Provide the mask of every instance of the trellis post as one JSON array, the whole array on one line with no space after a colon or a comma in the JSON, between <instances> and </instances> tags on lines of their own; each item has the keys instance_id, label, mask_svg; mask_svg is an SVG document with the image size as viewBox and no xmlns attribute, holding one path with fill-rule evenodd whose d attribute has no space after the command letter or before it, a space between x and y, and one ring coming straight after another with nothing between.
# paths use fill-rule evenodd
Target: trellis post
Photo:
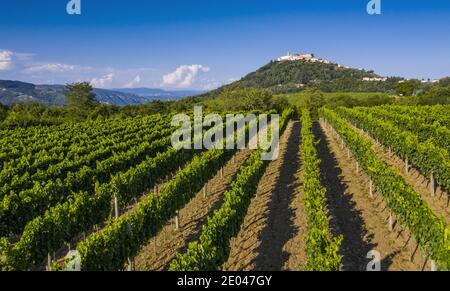
<instances>
[{"instance_id":1,"label":"trellis post","mask_svg":"<svg viewBox=\"0 0 450 291\"><path fill-rule=\"evenodd\" d=\"M179 212L177 209L175 219L175 230L178 230L179 228L179 219L180 221L179 216Z\"/></svg>"},{"instance_id":2,"label":"trellis post","mask_svg":"<svg viewBox=\"0 0 450 291\"><path fill-rule=\"evenodd\" d=\"M393 231L393 220L392 211L389 211L389 231Z\"/></svg>"},{"instance_id":3,"label":"trellis post","mask_svg":"<svg viewBox=\"0 0 450 291\"><path fill-rule=\"evenodd\" d=\"M114 193L114 206L115 218L118 219L119 217L119 211L118 202L117 195L118 194Z\"/></svg>"},{"instance_id":4,"label":"trellis post","mask_svg":"<svg viewBox=\"0 0 450 291\"><path fill-rule=\"evenodd\" d=\"M434 177L433 172L431 172L430 179L430 188L431 196L434 197L435 195L435 181Z\"/></svg>"},{"instance_id":5,"label":"trellis post","mask_svg":"<svg viewBox=\"0 0 450 291\"><path fill-rule=\"evenodd\" d=\"M371 178L369 184L370 191L369 189L370 195L370 196L373 200L374 196L373 191L373 182Z\"/></svg>"},{"instance_id":6,"label":"trellis post","mask_svg":"<svg viewBox=\"0 0 450 291\"><path fill-rule=\"evenodd\" d=\"M206 198L207 196L207 187L208 183L206 183L203 188L203 198Z\"/></svg>"}]
</instances>

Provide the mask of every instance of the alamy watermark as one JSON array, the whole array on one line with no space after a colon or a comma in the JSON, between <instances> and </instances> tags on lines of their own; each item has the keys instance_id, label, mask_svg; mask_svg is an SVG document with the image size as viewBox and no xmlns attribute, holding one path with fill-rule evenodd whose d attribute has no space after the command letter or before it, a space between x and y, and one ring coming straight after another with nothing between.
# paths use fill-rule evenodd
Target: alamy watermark
<instances>
[{"instance_id":1,"label":"alamy watermark","mask_svg":"<svg viewBox=\"0 0 450 291\"><path fill-rule=\"evenodd\" d=\"M81 15L82 12L81 7L81 0L68 0L67 7L66 5L66 10L67 14L72 15ZM368 14L371 15L379 15L382 13L381 6L381 0L370 0L366 8Z\"/></svg>"},{"instance_id":2,"label":"alamy watermark","mask_svg":"<svg viewBox=\"0 0 450 291\"><path fill-rule=\"evenodd\" d=\"M81 15L81 0L69 0L68 4L67 2L66 10L67 14L72 15Z\"/></svg>"},{"instance_id":3,"label":"alamy watermark","mask_svg":"<svg viewBox=\"0 0 450 291\"><path fill-rule=\"evenodd\" d=\"M367 265L366 270L370 272L371 271L381 271L381 253L375 250L371 250L367 255L366 258L371 260Z\"/></svg>"},{"instance_id":4,"label":"alamy watermark","mask_svg":"<svg viewBox=\"0 0 450 291\"><path fill-rule=\"evenodd\" d=\"M263 150L261 157L262 160L274 160L278 158L279 154L280 116L277 114L271 114L269 123L269 115L261 113L258 117L254 114L227 114L225 120L218 114L210 114L203 117L203 109L200 105L194 108L194 120L192 121L190 116L186 114L181 114L175 115L172 119L172 126L179 127L172 135L172 145L176 150L185 149L189 150L194 149L199 150L204 149L208 150L215 149L226 149L228 150L248 148L254 150L259 148Z\"/></svg>"},{"instance_id":5,"label":"alamy watermark","mask_svg":"<svg viewBox=\"0 0 450 291\"><path fill-rule=\"evenodd\" d=\"M367 13L370 15L380 15L382 14L381 1L382 0L370 0L368 4L367 5Z\"/></svg>"}]
</instances>

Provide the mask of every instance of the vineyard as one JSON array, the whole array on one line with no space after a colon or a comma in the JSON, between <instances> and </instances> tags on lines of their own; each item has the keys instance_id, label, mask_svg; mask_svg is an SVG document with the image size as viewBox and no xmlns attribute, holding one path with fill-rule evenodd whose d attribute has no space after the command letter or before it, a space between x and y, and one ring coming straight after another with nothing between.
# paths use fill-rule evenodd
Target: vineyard
<instances>
[{"instance_id":1,"label":"vineyard","mask_svg":"<svg viewBox=\"0 0 450 291\"><path fill-rule=\"evenodd\" d=\"M0 130L0 270L65 270L74 264L85 271L150 270L184 271L257 270L261 271L294 270L328 271L351 270L450 270L450 110L450 106L386 106L320 109L316 120L310 111L287 109L280 113L280 130L279 157L272 161L261 160L264 148L250 149L175 150L172 145L172 135L177 128L172 125L172 115L159 115L25 128ZM223 136L224 141L237 139L236 134ZM243 130L248 136L254 124L250 123Z\"/></svg>"}]
</instances>

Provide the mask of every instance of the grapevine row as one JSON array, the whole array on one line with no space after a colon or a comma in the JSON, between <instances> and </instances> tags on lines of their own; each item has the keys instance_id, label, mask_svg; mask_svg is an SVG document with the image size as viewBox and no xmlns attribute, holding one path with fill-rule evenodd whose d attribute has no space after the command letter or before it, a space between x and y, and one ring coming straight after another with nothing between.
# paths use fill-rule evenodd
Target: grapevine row
<instances>
[{"instance_id":1,"label":"grapevine row","mask_svg":"<svg viewBox=\"0 0 450 291\"><path fill-rule=\"evenodd\" d=\"M421 143L429 139L437 146L446 150L450 154L450 129L437 123L429 123L422 117L417 117L410 113L406 114L400 114L388 111L383 107L377 107L373 108L358 108L355 110L366 114L370 114L375 117L391 122L403 130L409 131L419 136Z\"/></svg>"},{"instance_id":2,"label":"grapevine row","mask_svg":"<svg viewBox=\"0 0 450 291\"><path fill-rule=\"evenodd\" d=\"M450 164L449 153L445 150L436 146L432 141L428 140L424 142L420 142L418 137L414 134L400 129L390 122L381 120L369 114L365 114L351 109L340 108L338 112L353 123L358 127L367 130L373 137L378 139L384 146L388 147L404 160L406 160L412 165L416 167L424 176L429 177L433 176L437 183L447 190L450 190Z\"/></svg>"},{"instance_id":3,"label":"grapevine row","mask_svg":"<svg viewBox=\"0 0 450 291\"><path fill-rule=\"evenodd\" d=\"M251 199L256 192L260 180L268 163L269 162L261 160L261 156L262 150L257 150L252 153L246 165L242 167L236 179L233 183L230 190L224 193L224 201L220 209L214 213L213 217L208 219L207 225L203 227L199 241L191 243L184 254L179 254L175 260L170 264L170 270L175 271L210 271L219 270L228 257L229 253L229 240L238 233L241 225L246 215ZM293 113L291 110L286 110L280 120L280 132L283 132L287 124Z\"/></svg>"},{"instance_id":4,"label":"grapevine row","mask_svg":"<svg viewBox=\"0 0 450 291\"><path fill-rule=\"evenodd\" d=\"M138 197L153 186L161 179L174 172L182 164L190 160L194 155L195 151L180 151L170 148L167 152L160 154L155 158L149 158L135 168L131 169L124 173L120 173L113 177L109 183L104 185L96 184L95 195L84 192L75 193L64 203L52 208L42 216L38 217L27 224L19 242L13 245L9 245L3 252L8 254L6 264L9 268L23 270L40 264L48 252L55 251L65 243L70 243L73 238L82 232L88 232L95 225L103 222L111 213L112 206L111 202L114 196L118 198L120 205L124 206L133 198Z\"/></svg>"},{"instance_id":5,"label":"grapevine row","mask_svg":"<svg viewBox=\"0 0 450 291\"><path fill-rule=\"evenodd\" d=\"M306 269L312 271L338 271L341 264L342 257L339 253L340 246L343 238L341 237L332 238L329 226L329 219L327 215L326 204L326 189L321 185L320 172L320 162L315 144L314 136L312 132L312 123L309 110L303 110L301 119L302 127L301 133L302 139L301 151L304 167L304 178L303 185L305 193L304 201L307 220L307 229L306 244L307 260Z\"/></svg>"},{"instance_id":6,"label":"grapevine row","mask_svg":"<svg viewBox=\"0 0 450 291\"><path fill-rule=\"evenodd\" d=\"M72 239L81 233L90 231L94 225L100 224L112 214L113 207L112 202L115 195L119 199L119 205L126 205L132 198L137 197L155 185L160 180L177 170L180 164L190 159L194 153L193 151L178 151L171 149L166 152L148 159L136 167L130 169L126 172L113 177L110 183L96 186L94 195L84 192L75 193L68 201L52 208L43 215L36 218L27 224L19 241L10 247L7 265L12 269L24 270L41 264L49 252L56 251L65 243L70 243Z\"/></svg>"},{"instance_id":7,"label":"grapevine row","mask_svg":"<svg viewBox=\"0 0 450 291\"><path fill-rule=\"evenodd\" d=\"M96 182L103 183L107 182L113 174L126 169L139 163L148 156L153 157L158 153L167 150L171 143L170 136L156 141L151 144L145 143L141 145L136 149L132 149L125 153L115 155L108 159L97 164L96 168L83 167L77 173L69 173L66 179L53 181L51 180L43 184L35 184L33 188L22 191L19 193L12 192L4 197L0 206L0 235L5 235L9 233L20 233L26 223L37 216L42 214L46 210L59 203L63 203L72 193L81 191L92 192Z\"/></svg>"},{"instance_id":8,"label":"grapevine row","mask_svg":"<svg viewBox=\"0 0 450 291\"><path fill-rule=\"evenodd\" d=\"M435 261L439 269L444 270L450 270L450 250L449 231L443 219L438 218L421 198L420 194L415 191L403 178L399 173L391 169L388 165L378 158L372 148L372 143L335 112L327 109L321 109L320 113L340 136L351 151L358 162L384 197L390 210L395 213L400 224L405 228L409 230L420 248L427 258Z\"/></svg>"}]
</instances>

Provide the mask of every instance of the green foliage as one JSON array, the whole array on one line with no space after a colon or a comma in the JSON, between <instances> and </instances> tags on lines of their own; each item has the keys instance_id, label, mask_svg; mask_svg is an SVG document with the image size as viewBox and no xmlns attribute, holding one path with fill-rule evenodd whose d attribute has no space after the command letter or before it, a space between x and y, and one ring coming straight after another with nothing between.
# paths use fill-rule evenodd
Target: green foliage
<instances>
[{"instance_id":1,"label":"green foliage","mask_svg":"<svg viewBox=\"0 0 450 291\"><path fill-rule=\"evenodd\" d=\"M262 161L261 156L262 150L258 150L252 153L245 166L241 168L238 175L232 185L230 190L224 194L224 201L220 209L214 213L213 217L208 219L207 225L203 226L200 238L197 242L190 243L187 250L184 254L179 254L175 260L170 264L170 270L175 271L215 271L220 270L222 265L228 257L229 253L229 245L230 239L238 233L242 224L250 204L251 199L256 192L260 180L268 163L267 161ZM293 110L285 110L280 120L280 132L284 131L288 122L293 114Z\"/></svg>"},{"instance_id":2,"label":"green foliage","mask_svg":"<svg viewBox=\"0 0 450 291\"><path fill-rule=\"evenodd\" d=\"M343 92L331 93L326 93L312 89L309 89L299 93L280 95L278 97L286 99L291 104L300 108L311 108L310 106L311 92L316 92L315 95L319 97L315 107L318 109L317 105L322 105L331 108L344 107L369 106L377 106L385 104L392 104L396 101L395 97L385 93L350 92L348 93Z\"/></svg>"},{"instance_id":3,"label":"green foliage","mask_svg":"<svg viewBox=\"0 0 450 291\"><path fill-rule=\"evenodd\" d=\"M304 167L304 180L303 185L305 192L304 200L307 219L307 262L306 269L312 271L338 271L340 268L342 257L339 253L340 246L343 240L342 236L334 238L333 239L329 227L330 222L327 215L326 202L326 189L321 186L320 175L320 162L315 145L314 136L312 132L312 123L309 111L305 109L302 112L302 142L301 151Z\"/></svg>"},{"instance_id":4,"label":"green foliage","mask_svg":"<svg viewBox=\"0 0 450 291\"><path fill-rule=\"evenodd\" d=\"M65 85L65 93L67 105L70 109L78 111L87 111L91 109L97 105L98 101L96 99L96 95L92 92L93 88L89 83L85 82L69 84Z\"/></svg>"},{"instance_id":5,"label":"green foliage","mask_svg":"<svg viewBox=\"0 0 450 291\"><path fill-rule=\"evenodd\" d=\"M233 151L213 150L205 153L200 157L196 157L188 166L162 188L158 196L152 195L138 204L135 210L124 215L98 233L92 235L78 245L77 250L80 252L83 270L117 270L122 269L127 257L133 257L139 249L139 247L158 232L170 218L174 216L176 210L184 206L203 186L205 182L209 180L232 155Z\"/></svg>"},{"instance_id":6,"label":"green foliage","mask_svg":"<svg viewBox=\"0 0 450 291\"><path fill-rule=\"evenodd\" d=\"M409 96L413 95L415 89L414 82L410 80L407 81L399 82L395 88L397 94L401 96Z\"/></svg>"},{"instance_id":7,"label":"green foliage","mask_svg":"<svg viewBox=\"0 0 450 291\"><path fill-rule=\"evenodd\" d=\"M308 89L303 92L305 106L308 111L312 113L313 118L316 118L318 113L318 109L324 106L325 104L325 99L323 94L320 90L314 89Z\"/></svg>"},{"instance_id":8,"label":"green foliage","mask_svg":"<svg viewBox=\"0 0 450 291\"><path fill-rule=\"evenodd\" d=\"M7 117L8 109L9 108L0 103L0 123Z\"/></svg>"},{"instance_id":9,"label":"green foliage","mask_svg":"<svg viewBox=\"0 0 450 291\"><path fill-rule=\"evenodd\" d=\"M363 108L355 108L355 110L391 123L402 130L409 131L418 136L420 142L431 140L435 145L444 149L450 154L450 128L442 124L444 116L450 113L448 110L437 110L433 112L434 107L430 107L422 106L418 107L404 106L381 106L383 107Z\"/></svg>"},{"instance_id":10,"label":"green foliage","mask_svg":"<svg viewBox=\"0 0 450 291\"><path fill-rule=\"evenodd\" d=\"M450 86L448 87L433 87L429 90L419 95L419 105L425 105L446 104L450 104Z\"/></svg>"},{"instance_id":11,"label":"green foliage","mask_svg":"<svg viewBox=\"0 0 450 291\"><path fill-rule=\"evenodd\" d=\"M409 131L404 131L391 122L383 120L373 115L369 112L360 112L355 109L350 109L340 108L338 112L359 126L367 130L374 136L379 139L381 143L390 148L399 155L402 159L407 160L419 170L424 176L428 177L432 174L440 186L450 191L450 167L449 152L445 149L439 147L434 144L432 140L420 141L417 135Z\"/></svg>"},{"instance_id":12,"label":"green foliage","mask_svg":"<svg viewBox=\"0 0 450 291\"><path fill-rule=\"evenodd\" d=\"M265 167L268 163L261 160L261 151L254 151L249 159L246 166L242 167L236 179L233 183L230 190L224 194L225 199L220 209L214 213L213 217L208 219L207 225L203 226L201 235L199 241L190 244L186 253L178 256L170 265L170 270L175 271L208 271L219 270L222 264L228 258L229 250L229 240L238 233L253 195L256 191L259 181L264 172Z\"/></svg>"},{"instance_id":13,"label":"green foliage","mask_svg":"<svg viewBox=\"0 0 450 291\"><path fill-rule=\"evenodd\" d=\"M361 70L339 67L335 64L330 64L314 63L303 61L288 61L284 62L272 62L267 65L248 75L234 85L241 87L250 87L271 89L275 93L286 93L294 91L298 91L304 86L313 86L324 91L335 91L333 86L339 87L338 83L341 79L347 85L345 91L358 91L354 88L361 84L368 83L361 80L365 77L376 77L374 73ZM353 81L355 84L350 83Z\"/></svg>"},{"instance_id":14,"label":"green foliage","mask_svg":"<svg viewBox=\"0 0 450 291\"><path fill-rule=\"evenodd\" d=\"M274 101L272 98L273 97L270 91L252 88L248 88L244 89L225 89L219 94L217 98L210 100L202 102L209 109L216 111L246 111L261 110L263 111L273 109L273 105ZM283 105L278 100L277 105L278 107Z\"/></svg>"},{"instance_id":15,"label":"green foliage","mask_svg":"<svg viewBox=\"0 0 450 291\"><path fill-rule=\"evenodd\" d=\"M112 193L120 194L119 201L124 205L134 197L139 195L170 173L178 168L179 164L193 156L193 152L167 150L170 145L170 135L173 131L170 125L170 116L165 117L156 116L126 120L118 120L114 123L91 122L72 126L44 127L40 129L24 130L14 129L15 136L8 135L0 140L2 151L0 157L4 160L0 178L2 182L0 212L0 231L7 236L12 232L17 234L22 233L20 240L13 246L14 255L7 264L17 269L27 269L45 258L47 252L55 251L65 242L69 242L82 231L89 231L92 225L103 222L110 213ZM16 147L15 139L20 139L23 143L23 150ZM72 141L81 139L82 143L75 147ZM54 155L61 151L65 155ZM31 165L28 159L35 160ZM57 146L52 143L63 143ZM100 188L96 184L103 183ZM92 140L86 137L92 135ZM67 143L72 145L66 148ZM5 155L10 150L14 151Z\"/></svg>"},{"instance_id":16,"label":"green foliage","mask_svg":"<svg viewBox=\"0 0 450 291\"><path fill-rule=\"evenodd\" d=\"M321 116L328 121L342 138L369 177L371 178L377 188L386 199L388 208L395 213L400 224L405 228L409 230L421 249L427 257L436 261L440 270L450 270L450 248L449 231L444 220L437 217L422 199L420 194L415 191L403 178L398 172L391 169L386 163L379 159L372 149L372 143L335 112L327 109L320 109ZM374 135L380 138L382 142L393 147L398 152L406 152L409 141L414 143L414 138L407 133L399 136L392 132L388 125L376 125L378 120L370 118L365 120L363 115L347 115L355 117L350 120L366 129ZM431 152L430 156L435 156L432 144L428 143L424 148L428 145ZM342 109L341 114L350 110ZM439 166L429 164L433 167Z\"/></svg>"},{"instance_id":17,"label":"green foliage","mask_svg":"<svg viewBox=\"0 0 450 291\"><path fill-rule=\"evenodd\" d=\"M450 87L450 77L446 77L441 79L440 79L438 83L439 86L444 87Z\"/></svg>"},{"instance_id":18,"label":"green foliage","mask_svg":"<svg viewBox=\"0 0 450 291\"><path fill-rule=\"evenodd\" d=\"M35 102L28 102L26 103L20 103L13 106L9 111L5 111L5 108L0 108L0 122L3 118L3 122L1 123L1 127L7 128L22 127L26 127L40 125L48 125L61 124L65 120L66 112L62 108L54 107L47 107L39 103Z\"/></svg>"}]
</instances>

